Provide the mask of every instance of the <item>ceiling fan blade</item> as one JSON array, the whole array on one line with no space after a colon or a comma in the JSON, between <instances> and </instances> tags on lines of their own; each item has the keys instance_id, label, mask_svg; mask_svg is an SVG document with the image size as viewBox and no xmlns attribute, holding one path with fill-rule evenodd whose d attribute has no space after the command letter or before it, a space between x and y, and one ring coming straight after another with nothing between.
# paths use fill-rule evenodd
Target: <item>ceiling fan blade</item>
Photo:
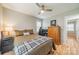
<instances>
[{"instance_id":1,"label":"ceiling fan blade","mask_svg":"<svg viewBox=\"0 0 79 59\"><path fill-rule=\"evenodd\" d=\"M35 4L39 7L41 7L39 3L37 3Z\"/></svg>"},{"instance_id":2,"label":"ceiling fan blade","mask_svg":"<svg viewBox=\"0 0 79 59\"><path fill-rule=\"evenodd\" d=\"M45 10L45 6L43 4L41 7L42 10Z\"/></svg>"},{"instance_id":3,"label":"ceiling fan blade","mask_svg":"<svg viewBox=\"0 0 79 59\"><path fill-rule=\"evenodd\" d=\"M50 9L47 9L45 5L44 4L36 3L36 5L40 8L40 12L38 13L39 15L44 13L45 11L50 12L54 10Z\"/></svg>"}]
</instances>

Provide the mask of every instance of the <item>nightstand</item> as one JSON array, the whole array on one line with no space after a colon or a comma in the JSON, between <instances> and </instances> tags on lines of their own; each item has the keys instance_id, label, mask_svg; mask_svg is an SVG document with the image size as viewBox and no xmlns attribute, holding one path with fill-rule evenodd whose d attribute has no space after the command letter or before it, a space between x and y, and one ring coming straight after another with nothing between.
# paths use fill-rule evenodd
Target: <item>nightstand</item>
<instances>
[{"instance_id":1,"label":"nightstand","mask_svg":"<svg viewBox=\"0 0 79 59\"><path fill-rule=\"evenodd\" d=\"M2 54L6 52L11 51L14 47L14 37L8 37L3 39L2 38L1 45L1 54Z\"/></svg>"}]
</instances>

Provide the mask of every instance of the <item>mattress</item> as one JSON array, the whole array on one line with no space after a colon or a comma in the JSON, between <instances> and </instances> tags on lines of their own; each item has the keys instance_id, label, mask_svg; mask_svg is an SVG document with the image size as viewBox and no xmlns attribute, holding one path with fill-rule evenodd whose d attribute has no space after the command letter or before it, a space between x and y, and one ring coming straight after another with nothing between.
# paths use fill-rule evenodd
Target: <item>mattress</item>
<instances>
[{"instance_id":1,"label":"mattress","mask_svg":"<svg viewBox=\"0 0 79 59\"><path fill-rule=\"evenodd\" d=\"M15 54L20 55L45 55L49 53L50 50L51 52L52 46L52 42L49 38L45 37L40 37L36 38L36 39L31 41L27 41L19 45L15 46L14 50L15 52Z\"/></svg>"},{"instance_id":2,"label":"mattress","mask_svg":"<svg viewBox=\"0 0 79 59\"><path fill-rule=\"evenodd\" d=\"M27 53L23 54L17 54L20 55L47 55L48 53L52 48L52 40L51 42L52 39L48 37L44 37L47 38L47 41L39 45L35 48L34 48ZM44 36L40 36L36 34L32 34L32 35L23 36L19 36L15 37L14 42L14 47L22 45L24 42L31 41L38 40L38 37L42 37ZM12 50L14 51L10 51L8 54L8 52L4 54L13 55L17 55L14 49ZM10 52L11 52L11 53L10 54Z\"/></svg>"}]
</instances>

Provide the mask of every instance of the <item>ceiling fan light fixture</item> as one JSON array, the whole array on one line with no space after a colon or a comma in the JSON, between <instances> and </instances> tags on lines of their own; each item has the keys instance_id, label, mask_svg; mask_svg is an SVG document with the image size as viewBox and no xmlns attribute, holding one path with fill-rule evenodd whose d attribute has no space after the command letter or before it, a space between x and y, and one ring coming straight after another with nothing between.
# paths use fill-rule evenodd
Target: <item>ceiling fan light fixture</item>
<instances>
[{"instance_id":1,"label":"ceiling fan light fixture","mask_svg":"<svg viewBox=\"0 0 79 59\"><path fill-rule=\"evenodd\" d=\"M41 13L44 13L46 11L42 10L41 9Z\"/></svg>"}]
</instances>

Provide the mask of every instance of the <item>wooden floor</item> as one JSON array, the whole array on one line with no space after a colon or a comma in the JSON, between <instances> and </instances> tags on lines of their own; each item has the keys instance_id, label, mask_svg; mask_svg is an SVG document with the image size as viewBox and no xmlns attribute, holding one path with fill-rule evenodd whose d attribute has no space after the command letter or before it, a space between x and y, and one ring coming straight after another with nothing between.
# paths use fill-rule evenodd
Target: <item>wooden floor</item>
<instances>
[{"instance_id":1,"label":"wooden floor","mask_svg":"<svg viewBox=\"0 0 79 59\"><path fill-rule=\"evenodd\" d=\"M56 45L56 49L57 48L55 52L54 50L54 55L79 55L79 40L78 42L79 38L78 40L70 39L71 38L67 39L65 43L61 45Z\"/></svg>"}]
</instances>

